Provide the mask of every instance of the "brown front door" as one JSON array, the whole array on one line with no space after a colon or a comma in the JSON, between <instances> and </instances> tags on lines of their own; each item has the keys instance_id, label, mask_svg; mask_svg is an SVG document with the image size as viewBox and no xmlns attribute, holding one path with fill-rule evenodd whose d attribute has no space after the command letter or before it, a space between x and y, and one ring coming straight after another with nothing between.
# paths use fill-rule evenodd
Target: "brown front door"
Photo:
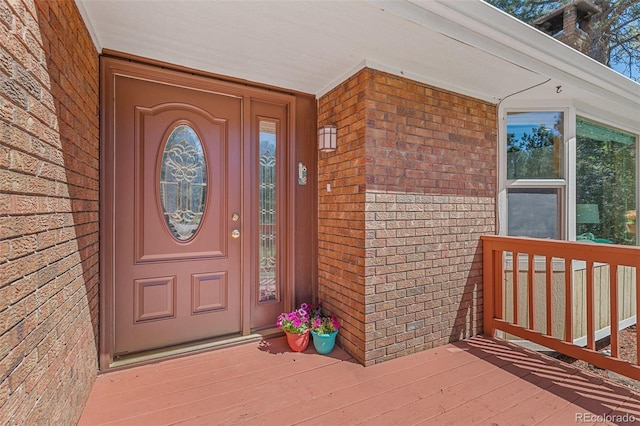
<instances>
[{"instance_id":1,"label":"brown front door","mask_svg":"<svg viewBox=\"0 0 640 426\"><path fill-rule=\"evenodd\" d=\"M242 99L203 88L145 76L114 75L115 117L113 150L114 284L114 355L143 351L220 336L242 333L242 244L244 236L242 202Z\"/></svg>"},{"instance_id":2,"label":"brown front door","mask_svg":"<svg viewBox=\"0 0 640 426\"><path fill-rule=\"evenodd\" d=\"M117 358L140 352L209 341L223 342L274 327L277 314L294 307L293 280L295 265L293 261L295 173L303 164L294 162L295 98L290 95L136 62L103 57L101 61L102 82L101 211L101 319L101 368L109 368Z\"/></svg>"}]
</instances>

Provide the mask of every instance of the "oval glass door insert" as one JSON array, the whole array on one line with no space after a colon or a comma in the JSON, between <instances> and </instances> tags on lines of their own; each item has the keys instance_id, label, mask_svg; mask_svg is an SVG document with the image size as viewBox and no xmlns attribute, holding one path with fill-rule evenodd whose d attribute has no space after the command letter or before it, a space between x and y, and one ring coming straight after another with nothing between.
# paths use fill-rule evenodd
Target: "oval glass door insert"
<instances>
[{"instance_id":1,"label":"oval glass door insert","mask_svg":"<svg viewBox=\"0 0 640 426\"><path fill-rule=\"evenodd\" d=\"M186 241L192 238L199 228L205 208L207 179L206 166L202 143L194 130L188 125L180 124L171 132L165 144L160 167L160 196L163 216L170 232L177 241Z\"/></svg>"}]
</instances>

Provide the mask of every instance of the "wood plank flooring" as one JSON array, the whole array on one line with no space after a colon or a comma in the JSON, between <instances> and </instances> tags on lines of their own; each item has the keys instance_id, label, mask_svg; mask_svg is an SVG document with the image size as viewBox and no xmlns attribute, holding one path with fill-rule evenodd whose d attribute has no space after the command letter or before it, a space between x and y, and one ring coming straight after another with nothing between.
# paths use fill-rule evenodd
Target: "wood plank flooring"
<instances>
[{"instance_id":1,"label":"wood plank flooring","mask_svg":"<svg viewBox=\"0 0 640 426\"><path fill-rule=\"evenodd\" d=\"M329 355L317 355L312 345L303 353L289 352L284 336L105 374L98 377L80 421L80 425L287 425L291 424L328 425L563 425L580 423L597 424L626 424L622 420L640 420L640 394L537 353L494 339L478 337L364 368L338 347Z\"/></svg>"}]
</instances>

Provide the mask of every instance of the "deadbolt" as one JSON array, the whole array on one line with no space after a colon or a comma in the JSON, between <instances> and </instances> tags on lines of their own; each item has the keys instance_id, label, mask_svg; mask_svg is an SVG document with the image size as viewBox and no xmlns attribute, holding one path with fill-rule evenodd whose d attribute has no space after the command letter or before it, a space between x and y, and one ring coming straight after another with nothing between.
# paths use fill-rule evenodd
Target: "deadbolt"
<instances>
[{"instance_id":1,"label":"deadbolt","mask_svg":"<svg viewBox=\"0 0 640 426\"><path fill-rule=\"evenodd\" d=\"M239 216L240 217L238 213L233 213L231 217L232 221L234 221L234 222L239 220Z\"/></svg>"},{"instance_id":2,"label":"deadbolt","mask_svg":"<svg viewBox=\"0 0 640 426\"><path fill-rule=\"evenodd\" d=\"M233 229L235 230L232 230L231 234L232 238L236 239L239 238L240 234L240 231L237 229Z\"/></svg>"}]
</instances>

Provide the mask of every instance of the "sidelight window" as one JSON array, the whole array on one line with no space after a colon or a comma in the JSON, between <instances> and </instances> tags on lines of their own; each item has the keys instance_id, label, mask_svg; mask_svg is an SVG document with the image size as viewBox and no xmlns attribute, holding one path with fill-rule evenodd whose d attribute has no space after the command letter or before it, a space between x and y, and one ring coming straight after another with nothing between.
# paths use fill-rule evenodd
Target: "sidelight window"
<instances>
[{"instance_id":1,"label":"sidelight window","mask_svg":"<svg viewBox=\"0 0 640 426\"><path fill-rule=\"evenodd\" d=\"M277 287L277 194L276 156L277 128L276 122L261 120L259 124L259 213L259 295L259 302L278 300Z\"/></svg>"}]
</instances>

